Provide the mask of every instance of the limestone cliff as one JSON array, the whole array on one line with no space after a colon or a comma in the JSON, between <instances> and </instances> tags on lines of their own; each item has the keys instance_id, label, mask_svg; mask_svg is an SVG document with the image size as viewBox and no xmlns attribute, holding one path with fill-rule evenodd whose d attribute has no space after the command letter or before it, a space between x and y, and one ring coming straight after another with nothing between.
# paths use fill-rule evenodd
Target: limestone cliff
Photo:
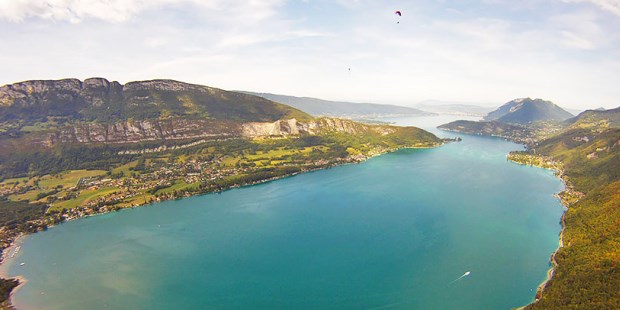
<instances>
[{"instance_id":1,"label":"limestone cliff","mask_svg":"<svg viewBox=\"0 0 620 310\"><path fill-rule=\"evenodd\" d=\"M137 121L133 120L110 124L94 123L83 123L66 126L54 131L42 134L43 144L50 145L61 143L129 143L145 141L205 138L214 139L236 137L250 138L279 136L312 135L334 132L353 134L369 133L383 135L394 133L396 129L390 126L361 124L350 120L327 118L322 118L309 121L299 121L295 119L280 120L273 122L247 122L204 120L194 120L179 118Z\"/></svg>"},{"instance_id":2,"label":"limestone cliff","mask_svg":"<svg viewBox=\"0 0 620 310\"><path fill-rule=\"evenodd\" d=\"M239 123L210 120L191 120L179 118L174 119L133 121L133 120L111 124L93 123L86 123L67 126L51 133L45 138L48 145L53 145L59 143L128 143L145 141L189 139L198 138L217 138L233 136L238 136L240 129Z\"/></svg>"},{"instance_id":3,"label":"limestone cliff","mask_svg":"<svg viewBox=\"0 0 620 310\"><path fill-rule=\"evenodd\" d=\"M321 134L329 132L339 132L351 134L358 134L370 132L382 135L390 134L395 132L395 128L390 126L374 125L368 125L359 123L349 120L333 118L321 118L310 121L302 122L295 119L281 120L271 123L260 123L254 122L242 124L242 135L247 137L268 136L282 136L304 134L308 134L312 135Z\"/></svg>"}]
</instances>

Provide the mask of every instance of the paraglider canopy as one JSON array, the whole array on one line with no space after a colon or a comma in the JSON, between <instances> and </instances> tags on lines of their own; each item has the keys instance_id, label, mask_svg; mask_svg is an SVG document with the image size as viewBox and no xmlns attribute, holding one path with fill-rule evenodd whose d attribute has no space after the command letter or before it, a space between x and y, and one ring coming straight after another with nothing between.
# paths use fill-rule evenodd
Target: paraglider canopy
<instances>
[{"instance_id":1,"label":"paraglider canopy","mask_svg":"<svg viewBox=\"0 0 620 310\"><path fill-rule=\"evenodd\" d=\"M398 11L398 10L393 13L399 16L403 16L402 15L401 11Z\"/></svg>"}]
</instances>

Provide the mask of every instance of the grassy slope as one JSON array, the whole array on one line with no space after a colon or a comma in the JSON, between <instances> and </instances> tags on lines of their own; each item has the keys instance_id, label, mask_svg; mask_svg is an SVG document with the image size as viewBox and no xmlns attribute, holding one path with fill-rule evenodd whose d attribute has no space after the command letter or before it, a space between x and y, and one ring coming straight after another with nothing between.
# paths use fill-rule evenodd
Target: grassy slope
<instances>
[{"instance_id":1,"label":"grassy slope","mask_svg":"<svg viewBox=\"0 0 620 310\"><path fill-rule=\"evenodd\" d=\"M81 206L84 203L112 193L116 192L119 188L111 187L105 187L97 189L90 189L82 191L79 196L70 200L63 201L52 204L51 210L56 210L69 209Z\"/></svg>"},{"instance_id":2,"label":"grassy slope","mask_svg":"<svg viewBox=\"0 0 620 310\"><path fill-rule=\"evenodd\" d=\"M172 90L133 88L124 91L124 103L126 107L123 111L126 117L149 118L165 117L174 115L183 116L205 117L219 119L250 121L274 121L280 119L296 118L302 120L312 119L311 116L295 108L256 96L234 92L231 92L209 87L164 80L146 81L148 83L154 82L175 83L186 86L183 90ZM143 83L141 82L133 82L126 85ZM146 102L139 98L149 98Z\"/></svg>"}]
</instances>

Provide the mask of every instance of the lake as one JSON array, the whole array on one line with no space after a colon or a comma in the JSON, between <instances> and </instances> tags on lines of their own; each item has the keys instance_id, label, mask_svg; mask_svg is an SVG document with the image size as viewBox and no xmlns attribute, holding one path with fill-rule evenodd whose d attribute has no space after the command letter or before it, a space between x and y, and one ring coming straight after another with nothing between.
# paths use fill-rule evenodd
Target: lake
<instances>
[{"instance_id":1,"label":"lake","mask_svg":"<svg viewBox=\"0 0 620 310\"><path fill-rule=\"evenodd\" d=\"M464 141L430 149L407 149L373 158L365 162L297 175L272 182L107 214L74 221L25 237L18 256L2 266L7 274L24 276L29 281L13 295L13 302L21 309L189 309L204 308L237 309L246 308L331 309L508 309L527 304L533 300L538 285L545 279L551 253L558 247L562 206L553 194L563 190L563 183L550 171L507 162L506 153L523 147L500 139L441 132L433 126L464 117L440 116L434 117L388 119L402 125L416 125L447 137L461 136Z\"/></svg>"}]
</instances>

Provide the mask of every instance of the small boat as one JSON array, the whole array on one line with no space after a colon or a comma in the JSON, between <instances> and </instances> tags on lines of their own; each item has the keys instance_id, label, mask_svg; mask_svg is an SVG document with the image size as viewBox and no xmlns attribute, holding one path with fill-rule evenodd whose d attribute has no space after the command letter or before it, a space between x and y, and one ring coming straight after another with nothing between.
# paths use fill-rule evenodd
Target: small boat
<instances>
[{"instance_id":1,"label":"small boat","mask_svg":"<svg viewBox=\"0 0 620 310\"><path fill-rule=\"evenodd\" d=\"M23 262L18 265L23 266L25 265L25 262Z\"/></svg>"}]
</instances>

